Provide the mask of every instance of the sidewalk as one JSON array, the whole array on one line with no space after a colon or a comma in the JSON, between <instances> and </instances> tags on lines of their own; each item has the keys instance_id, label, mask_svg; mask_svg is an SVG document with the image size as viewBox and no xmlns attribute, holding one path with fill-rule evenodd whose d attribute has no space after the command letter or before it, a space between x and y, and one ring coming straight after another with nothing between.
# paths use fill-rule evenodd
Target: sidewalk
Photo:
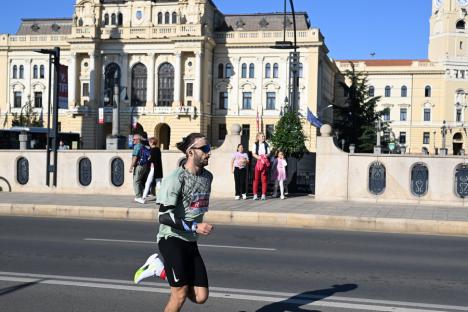
<instances>
[{"instance_id":1,"label":"sidewalk","mask_svg":"<svg viewBox=\"0 0 468 312\"><path fill-rule=\"evenodd\" d=\"M210 210L205 220L217 224L224 224L258 226L277 226L297 228L311 228L372 231L402 233L419 233L453 235L468 235L468 208L433 206L404 205L348 202L320 202L309 196L290 197L285 200L269 199L265 201L222 199L212 198L210 204ZM0 195L0 215L57 217L70 218L105 219L156 221L157 212L154 200L150 201L144 205L133 202L132 196L93 195L18 193L2 193Z\"/></svg>"}]
</instances>

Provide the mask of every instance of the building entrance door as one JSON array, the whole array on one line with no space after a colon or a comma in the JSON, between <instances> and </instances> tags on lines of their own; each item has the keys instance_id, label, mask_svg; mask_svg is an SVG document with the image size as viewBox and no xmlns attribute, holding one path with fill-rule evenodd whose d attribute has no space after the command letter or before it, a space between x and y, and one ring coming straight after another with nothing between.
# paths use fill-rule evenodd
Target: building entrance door
<instances>
[{"instance_id":1,"label":"building entrance door","mask_svg":"<svg viewBox=\"0 0 468 312\"><path fill-rule=\"evenodd\" d=\"M462 134L458 132L459 133L455 133L453 137L453 155L460 155L463 148L463 138Z\"/></svg>"},{"instance_id":2,"label":"building entrance door","mask_svg":"<svg viewBox=\"0 0 468 312\"><path fill-rule=\"evenodd\" d=\"M158 140L160 148L163 150L169 150L170 146L170 142L171 130L168 124L162 123L163 124L158 124L155 128L155 138Z\"/></svg>"}]
</instances>

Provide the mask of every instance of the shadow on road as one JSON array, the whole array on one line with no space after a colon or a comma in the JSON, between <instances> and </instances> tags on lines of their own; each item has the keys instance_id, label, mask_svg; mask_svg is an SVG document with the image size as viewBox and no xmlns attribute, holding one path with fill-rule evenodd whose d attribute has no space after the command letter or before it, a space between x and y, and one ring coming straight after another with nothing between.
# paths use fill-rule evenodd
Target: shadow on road
<instances>
[{"instance_id":1,"label":"shadow on road","mask_svg":"<svg viewBox=\"0 0 468 312\"><path fill-rule=\"evenodd\" d=\"M294 296L282 301L273 303L265 306L255 311L258 312L321 312L316 310L305 310L300 307L326 298L334 295L335 293L352 291L359 286L355 284L344 284L342 285L334 285L330 288L312 291L304 292L300 294Z\"/></svg>"},{"instance_id":2,"label":"shadow on road","mask_svg":"<svg viewBox=\"0 0 468 312\"><path fill-rule=\"evenodd\" d=\"M32 282L25 283L18 285L13 286L1 289L0 290L0 296L3 296L23 289L28 287L33 286L43 281L45 281L45 279L42 279Z\"/></svg>"}]
</instances>

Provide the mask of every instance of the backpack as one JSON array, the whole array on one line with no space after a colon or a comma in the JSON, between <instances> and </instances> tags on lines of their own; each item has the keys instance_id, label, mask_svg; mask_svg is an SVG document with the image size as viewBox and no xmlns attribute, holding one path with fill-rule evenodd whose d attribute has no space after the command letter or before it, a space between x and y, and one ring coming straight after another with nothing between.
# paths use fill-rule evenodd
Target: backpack
<instances>
[{"instance_id":1,"label":"backpack","mask_svg":"<svg viewBox=\"0 0 468 312\"><path fill-rule=\"evenodd\" d=\"M151 156L151 152L150 149L143 145L142 145L140 149L139 157L138 161L138 165L143 166L147 165L149 162Z\"/></svg>"}]
</instances>

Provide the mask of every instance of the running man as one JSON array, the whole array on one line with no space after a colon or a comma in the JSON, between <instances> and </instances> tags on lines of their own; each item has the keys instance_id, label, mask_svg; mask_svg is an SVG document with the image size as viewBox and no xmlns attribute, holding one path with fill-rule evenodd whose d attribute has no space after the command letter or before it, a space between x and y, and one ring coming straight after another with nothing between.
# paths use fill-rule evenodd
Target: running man
<instances>
[{"instance_id":1,"label":"running man","mask_svg":"<svg viewBox=\"0 0 468 312\"><path fill-rule=\"evenodd\" d=\"M163 265L157 254L150 256L145 264L135 273L135 283L139 282L146 277L157 276L168 280L171 290L170 298L165 308L164 312L173 312L180 311L187 297L196 304L205 304L209 294L207 272L202 258L199 252L197 242L199 235L209 235L214 228L211 224L203 223L203 216L208 210L211 185L213 178L212 174L204 168L207 164L212 151L205 136L198 133L192 133L176 146L187 156L187 162L183 166L178 168L163 180L157 202L159 206L159 219L160 227L157 237L159 249L164 260Z\"/></svg>"}]
</instances>

